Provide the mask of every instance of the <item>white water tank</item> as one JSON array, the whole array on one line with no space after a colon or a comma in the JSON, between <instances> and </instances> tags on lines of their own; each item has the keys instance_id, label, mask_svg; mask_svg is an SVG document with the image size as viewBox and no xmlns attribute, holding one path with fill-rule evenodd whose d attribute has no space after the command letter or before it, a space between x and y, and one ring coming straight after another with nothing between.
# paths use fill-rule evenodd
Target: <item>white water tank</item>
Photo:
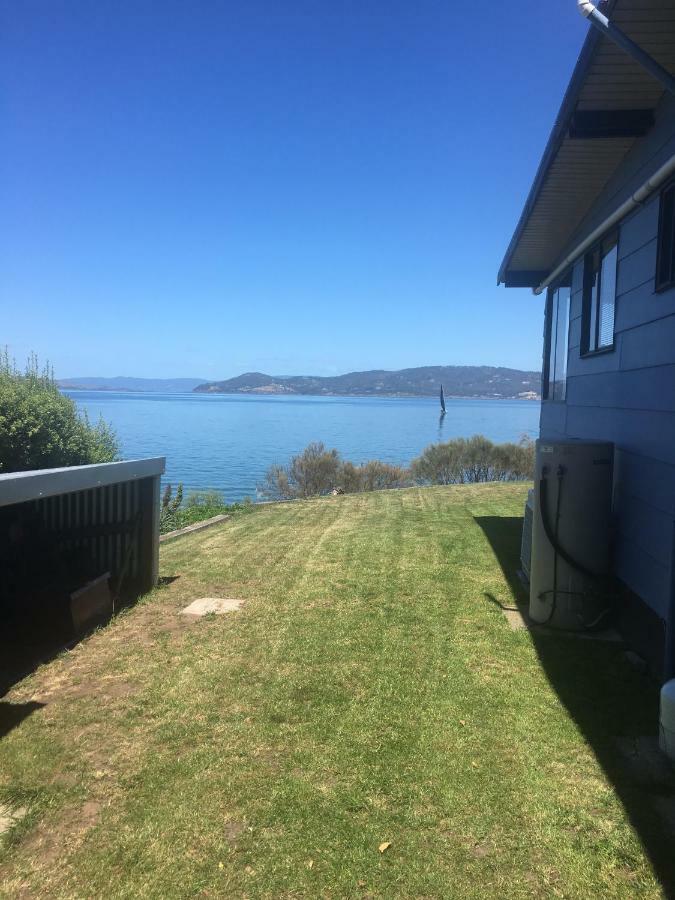
<instances>
[{"instance_id":1,"label":"white water tank","mask_svg":"<svg viewBox=\"0 0 675 900\"><path fill-rule=\"evenodd\" d=\"M585 630L603 622L610 602L603 576L608 575L610 564L610 534L614 444L584 440L549 441L541 439L537 441L529 612L535 622L566 630Z\"/></svg>"}]
</instances>

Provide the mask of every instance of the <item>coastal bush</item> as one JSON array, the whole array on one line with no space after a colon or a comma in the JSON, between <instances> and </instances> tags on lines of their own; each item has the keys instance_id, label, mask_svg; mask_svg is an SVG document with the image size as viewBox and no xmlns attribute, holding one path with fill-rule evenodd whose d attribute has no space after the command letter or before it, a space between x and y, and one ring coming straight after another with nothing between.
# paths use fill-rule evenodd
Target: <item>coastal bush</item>
<instances>
[{"instance_id":1,"label":"coastal bush","mask_svg":"<svg viewBox=\"0 0 675 900\"><path fill-rule=\"evenodd\" d=\"M308 445L302 453L294 456L287 466L273 465L268 471L260 492L273 499L284 499L305 498L329 493L338 485L341 462L337 449L328 450L322 442L313 442Z\"/></svg>"},{"instance_id":2,"label":"coastal bush","mask_svg":"<svg viewBox=\"0 0 675 900\"><path fill-rule=\"evenodd\" d=\"M183 501L183 485L179 483L174 496L171 483L166 485L162 494L160 510L160 533L165 533L182 527L178 523L178 513Z\"/></svg>"},{"instance_id":3,"label":"coastal bush","mask_svg":"<svg viewBox=\"0 0 675 900\"><path fill-rule=\"evenodd\" d=\"M349 493L369 491L402 486L409 482L409 472L402 467L375 460L359 465L341 459L337 450L326 448L324 443L311 443L302 453L292 458L288 465L273 465L266 473L265 481L260 488L261 494L272 499L288 500L328 494L334 491Z\"/></svg>"},{"instance_id":4,"label":"coastal bush","mask_svg":"<svg viewBox=\"0 0 675 900\"><path fill-rule=\"evenodd\" d=\"M470 438L456 438L450 441L429 446L411 463L411 473L414 480L421 484L448 484L527 480L534 476L534 441L524 436L519 443L508 443L496 444L479 434Z\"/></svg>"},{"instance_id":5,"label":"coastal bush","mask_svg":"<svg viewBox=\"0 0 675 900\"><path fill-rule=\"evenodd\" d=\"M335 486L344 493L353 493L363 491L362 485L363 483L361 467L356 465L349 461L343 461L340 468L339 483Z\"/></svg>"},{"instance_id":6,"label":"coastal bush","mask_svg":"<svg viewBox=\"0 0 675 900\"><path fill-rule=\"evenodd\" d=\"M410 473L406 468L377 460L371 460L357 467L360 484L359 491L371 491L401 487L410 482Z\"/></svg>"},{"instance_id":7,"label":"coastal bush","mask_svg":"<svg viewBox=\"0 0 675 900\"><path fill-rule=\"evenodd\" d=\"M341 459L337 449L327 449L323 443L312 443L286 465L274 465L268 469L264 482L259 488L261 494L270 499L282 500L297 499L328 494L332 492L345 493L363 492L403 487L412 484L427 484L444 485L481 482L531 480L534 472L534 442L525 436L517 443L496 444L483 436L477 435L470 438L460 438L428 446L409 469L375 459L359 465Z\"/></svg>"},{"instance_id":8,"label":"coastal bush","mask_svg":"<svg viewBox=\"0 0 675 900\"><path fill-rule=\"evenodd\" d=\"M186 497L184 503L187 508L199 507L204 507L215 508L225 506L225 501L222 492L218 490L213 489L209 490L194 490L189 492Z\"/></svg>"},{"instance_id":9,"label":"coastal bush","mask_svg":"<svg viewBox=\"0 0 675 900\"><path fill-rule=\"evenodd\" d=\"M249 511L253 508L253 502L247 497L244 501L230 504L226 503L222 493L216 490L198 491L190 491L185 498L182 483L177 486L175 496L169 483L165 488L162 495L160 514L160 534L180 529L204 520L220 515Z\"/></svg>"},{"instance_id":10,"label":"coastal bush","mask_svg":"<svg viewBox=\"0 0 675 900\"><path fill-rule=\"evenodd\" d=\"M22 373L10 359L6 350L0 354L0 472L10 472L110 462L117 458L118 446L114 431L102 419L93 426L85 414L80 415L73 400L61 393L48 365L40 369L36 355L31 355Z\"/></svg>"}]
</instances>

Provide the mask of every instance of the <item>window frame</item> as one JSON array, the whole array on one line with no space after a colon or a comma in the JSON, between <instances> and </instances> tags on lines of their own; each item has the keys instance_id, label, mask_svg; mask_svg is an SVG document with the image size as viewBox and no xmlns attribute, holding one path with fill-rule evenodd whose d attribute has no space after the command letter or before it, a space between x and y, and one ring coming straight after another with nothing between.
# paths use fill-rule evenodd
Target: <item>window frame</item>
<instances>
[{"instance_id":1,"label":"window frame","mask_svg":"<svg viewBox=\"0 0 675 900\"><path fill-rule=\"evenodd\" d=\"M616 347L615 323L616 317L617 283L619 257L618 252L620 233L620 228L616 228L606 234L584 254L583 264L582 308L580 357L584 358L613 352ZM591 328L595 329L595 342L598 343L602 314L602 260L616 247L616 257L614 275L614 285L612 333L612 343L591 347ZM599 265L597 273L597 298L593 297L593 261L595 253L599 254ZM603 248L608 242L613 242L612 247L603 256ZM596 318L591 323L591 314L593 310Z\"/></svg>"},{"instance_id":2,"label":"window frame","mask_svg":"<svg viewBox=\"0 0 675 900\"><path fill-rule=\"evenodd\" d=\"M544 353L542 371L542 402L566 403L567 394L567 374L569 358L569 340L571 304L572 271L570 270L553 285L549 286L546 297L544 329ZM559 305L556 296L561 288L568 289L567 304L564 371L565 375L563 382L563 396L555 396L554 386L557 382L558 367L557 362ZM556 339L553 372L551 368L551 364L553 345L553 316L554 310L556 315L556 324L555 333Z\"/></svg>"},{"instance_id":3,"label":"window frame","mask_svg":"<svg viewBox=\"0 0 675 900\"><path fill-rule=\"evenodd\" d=\"M659 213L657 239L657 253L654 283L654 293L661 293L670 289L675 286L675 179L671 179L662 189L659 196ZM664 210L667 194L672 194L672 201L670 247L666 249L670 256L670 267L669 278L660 281L660 274L664 256L665 222Z\"/></svg>"}]
</instances>

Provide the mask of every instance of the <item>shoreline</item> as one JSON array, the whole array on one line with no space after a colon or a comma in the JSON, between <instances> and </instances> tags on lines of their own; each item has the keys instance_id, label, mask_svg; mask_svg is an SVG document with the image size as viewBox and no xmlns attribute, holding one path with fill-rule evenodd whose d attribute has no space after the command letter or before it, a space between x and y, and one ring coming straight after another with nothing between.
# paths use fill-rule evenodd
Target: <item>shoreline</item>
<instances>
[{"instance_id":1,"label":"shoreline","mask_svg":"<svg viewBox=\"0 0 675 900\"><path fill-rule=\"evenodd\" d=\"M223 391L189 391L185 392L171 391L157 391L115 388L99 388L67 386L59 385L59 390L70 392L102 393L106 394L119 393L133 395L149 395L182 397L193 396L257 397L266 399L282 397L287 398L397 399L425 399L439 401L436 394L385 393L357 394L331 393L333 392L304 394L299 392L261 392L256 390L227 392ZM534 402L541 402L541 396L532 397L477 395L455 395L445 394L445 400L472 400Z\"/></svg>"}]
</instances>

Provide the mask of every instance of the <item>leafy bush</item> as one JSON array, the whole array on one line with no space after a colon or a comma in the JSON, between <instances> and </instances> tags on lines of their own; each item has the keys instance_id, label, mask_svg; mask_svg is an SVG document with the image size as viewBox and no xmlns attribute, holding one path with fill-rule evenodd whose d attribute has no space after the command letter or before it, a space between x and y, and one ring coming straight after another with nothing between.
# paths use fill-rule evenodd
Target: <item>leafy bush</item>
<instances>
[{"instance_id":1,"label":"leafy bush","mask_svg":"<svg viewBox=\"0 0 675 900\"><path fill-rule=\"evenodd\" d=\"M431 445L412 463L410 469L376 460L359 465L341 459L337 449L327 450L323 443L312 443L300 454L292 458L289 464L271 466L259 491L268 498L287 500L328 494L332 492L351 493L403 487L412 483L442 485L496 481L531 480L534 472L534 441L524 436L519 443L496 444L483 436L478 435L470 438L457 438L447 442Z\"/></svg>"},{"instance_id":2,"label":"leafy bush","mask_svg":"<svg viewBox=\"0 0 675 900\"><path fill-rule=\"evenodd\" d=\"M189 508L194 507L204 507L215 508L225 506L225 501L222 492L218 490L208 490L196 491L192 490L187 496L185 500L185 506Z\"/></svg>"},{"instance_id":3,"label":"leafy bush","mask_svg":"<svg viewBox=\"0 0 675 900\"><path fill-rule=\"evenodd\" d=\"M416 482L446 485L457 483L460 474L463 470L463 459L464 439L458 439L449 442L429 445L420 456L411 463L411 473Z\"/></svg>"},{"instance_id":4,"label":"leafy bush","mask_svg":"<svg viewBox=\"0 0 675 900\"><path fill-rule=\"evenodd\" d=\"M253 510L253 502L248 498L240 503L227 504L221 492L216 490L202 491L191 491L184 499L183 492L183 485L179 483L174 496L171 484L165 487L162 497L160 513L160 534L180 529L204 520L220 515Z\"/></svg>"},{"instance_id":5,"label":"leafy bush","mask_svg":"<svg viewBox=\"0 0 675 900\"><path fill-rule=\"evenodd\" d=\"M301 454L293 457L287 466L273 465L267 472L265 482L261 489L263 494L275 499L305 498L330 493L338 484L341 461L336 449L328 450L322 442L315 442L309 444Z\"/></svg>"},{"instance_id":6,"label":"leafy bush","mask_svg":"<svg viewBox=\"0 0 675 900\"><path fill-rule=\"evenodd\" d=\"M180 528L178 513L182 504L183 498L183 484L179 483L174 497L171 483L167 484L162 494L160 512L160 532L165 533Z\"/></svg>"},{"instance_id":7,"label":"leafy bush","mask_svg":"<svg viewBox=\"0 0 675 900\"><path fill-rule=\"evenodd\" d=\"M377 460L372 460L354 468L357 477L355 491L371 491L401 487L410 482L410 474L406 468ZM352 464L345 463L342 469Z\"/></svg>"},{"instance_id":8,"label":"leafy bush","mask_svg":"<svg viewBox=\"0 0 675 900\"><path fill-rule=\"evenodd\" d=\"M471 438L457 438L444 443L430 445L411 465L412 476L418 483L437 484L477 483L477 482L531 480L534 472L534 441L524 436L518 444L512 443L495 444L484 436L475 436Z\"/></svg>"},{"instance_id":9,"label":"leafy bush","mask_svg":"<svg viewBox=\"0 0 675 900\"><path fill-rule=\"evenodd\" d=\"M408 471L404 468L375 460L357 466L349 461L342 461L336 449L326 449L324 443L311 443L301 454L292 458L287 466L275 465L268 470L265 481L260 489L264 496L274 499L293 499L324 495L332 492L347 493L369 491L401 486L409 481Z\"/></svg>"},{"instance_id":10,"label":"leafy bush","mask_svg":"<svg viewBox=\"0 0 675 900\"><path fill-rule=\"evenodd\" d=\"M40 369L35 354L30 357L23 373L10 361L6 349L0 356L0 471L5 472L109 462L117 459L118 449L116 437L110 426L102 420L93 426L85 414L79 415L74 401L59 391L49 367Z\"/></svg>"}]
</instances>

